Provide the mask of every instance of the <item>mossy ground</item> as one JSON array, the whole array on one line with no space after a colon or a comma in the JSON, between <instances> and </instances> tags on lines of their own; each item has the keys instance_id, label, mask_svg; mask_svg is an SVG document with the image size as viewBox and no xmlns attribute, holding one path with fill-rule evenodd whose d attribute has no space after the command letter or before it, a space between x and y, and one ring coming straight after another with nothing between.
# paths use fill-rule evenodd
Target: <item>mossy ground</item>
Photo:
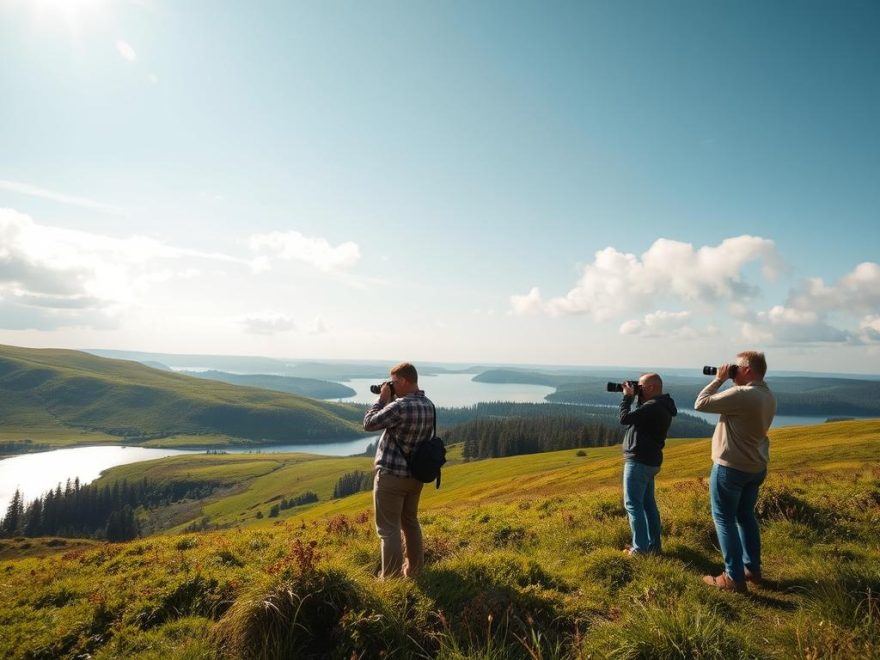
<instances>
[{"instance_id":1,"label":"mossy ground","mask_svg":"<svg viewBox=\"0 0 880 660\"><path fill-rule=\"evenodd\" d=\"M745 595L718 592L703 586L701 575L722 569L709 510L706 475L692 475L692 466L708 462L705 443L673 444L659 484L658 497L665 528L663 556L627 558L619 550L630 534L615 480L571 451L564 454L461 464L448 471L446 496L426 497L422 516L428 565L416 581L376 581L378 546L365 496L353 496L345 513L321 511L222 532L151 537L125 544L59 550L53 555L0 561L0 654L5 657L282 658L294 657L589 658L868 658L880 655L880 539L880 470L876 463L878 433L844 425L831 435L803 431L774 438L774 451L781 457L763 489L758 509L762 525L766 584ZM505 463L517 489L478 495L499 478ZM837 443L840 452L824 454L823 447ZM521 465L531 459L532 473Z\"/></svg>"}]
</instances>

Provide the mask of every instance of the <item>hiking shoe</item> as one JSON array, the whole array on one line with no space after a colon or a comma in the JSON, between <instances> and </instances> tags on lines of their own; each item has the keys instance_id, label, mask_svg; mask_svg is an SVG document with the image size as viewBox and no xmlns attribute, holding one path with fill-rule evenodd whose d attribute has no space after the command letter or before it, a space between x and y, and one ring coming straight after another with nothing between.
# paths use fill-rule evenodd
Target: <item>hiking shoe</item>
<instances>
[{"instance_id":1,"label":"hiking shoe","mask_svg":"<svg viewBox=\"0 0 880 660\"><path fill-rule=\"evenodd\" d=\"M734 581L726 572L716 576L707 575L703 577L704 584L726 591L733 591L739 593L746 593L748 590L747 585L745 581L739 582Z\"/></svg>"},{"instance_id":2,"label":"hiking shoe","mask_svg":"<svg viewBox=\"0 0 880 660\"><path fill-rule=\"evenodd\" d=\"M762 576L760 572L753 572L746 568L745 571L745 578L746 582L752 583L756 586L763 586L763 581Z\"/></svg>"}]
</instances>

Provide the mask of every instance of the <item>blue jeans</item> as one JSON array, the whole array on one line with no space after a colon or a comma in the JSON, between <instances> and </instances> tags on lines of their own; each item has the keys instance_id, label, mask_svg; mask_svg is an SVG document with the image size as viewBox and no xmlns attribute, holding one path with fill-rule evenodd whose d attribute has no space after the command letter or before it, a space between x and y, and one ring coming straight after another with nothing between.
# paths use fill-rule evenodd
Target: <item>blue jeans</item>
<instances>
[{"instance_id":1,"label":"blue jeans","mask_svg":"<svg viewBox=\"0 0 880 660\"><path fill-rule=\"evenodd\" d=\"M632 532L632 549L637 553L661 552L661 521L654 494L654 478L660 470L660 466L651 466L627 459L624 464L623 480L624 502Z\"/></svg>"},{"instance_id":2,"label":"blue jeans","mask_svg":"<svg viewBox=\"0 0 880 660\"><path fill-rule=\"evenodd\" d=\"M738 583L745 580L745 568L756 575L761 572L760 548L760 530L754 511L760 487L766 476L766 469L757 473L748 473L728 467L714 464L711 472L710 489L712 513L727 575Z\"/></svg>"}]
</instances>

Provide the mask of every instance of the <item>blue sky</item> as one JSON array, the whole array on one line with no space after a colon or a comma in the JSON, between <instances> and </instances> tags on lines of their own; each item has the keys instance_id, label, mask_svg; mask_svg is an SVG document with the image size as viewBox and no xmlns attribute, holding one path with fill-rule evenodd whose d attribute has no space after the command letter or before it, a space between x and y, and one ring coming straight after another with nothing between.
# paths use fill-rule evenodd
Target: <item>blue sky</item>
<instances>
[{"instance_id":1,"label":"blue sky","mask_svg":"<svg viewBox=\"0 0 880 660\"><path fill-rule=\"evenodd\" d=\"M766 349L771 367L880 373L880 129L880 4L869 2L728 3L274 2L253 3L81 0L0 0L0 342L22 345L267 355L279 357L668 366L722 362L744 348Z\"/></svg>"}]
</instances>

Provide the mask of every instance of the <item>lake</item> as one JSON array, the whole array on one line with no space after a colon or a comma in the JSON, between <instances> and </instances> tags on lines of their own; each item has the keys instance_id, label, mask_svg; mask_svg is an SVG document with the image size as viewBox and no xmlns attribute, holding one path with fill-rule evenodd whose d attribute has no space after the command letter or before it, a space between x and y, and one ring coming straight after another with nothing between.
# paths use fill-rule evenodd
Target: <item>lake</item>
<instances>
[{"instance_id":1,"label":"lake","mask_svg":"<svg viewBox=\"0 0 880 660\"><path fill-rule=\"evenodd\" d=\"M419 376L419 385L429 399L438 407L458 407L471 406L479 402L504 401L523 403L543 403L545 396L555 391L555 388L540 385L518 384L501 384L477 382L473 381L474 374L441 374ZM369 391L369 387L380 383L375 379L352 379L343 383L356 391L354 396L339 400L343 402L365 403L372 404L379 398Z\"/></svg>"}]
</instances>

